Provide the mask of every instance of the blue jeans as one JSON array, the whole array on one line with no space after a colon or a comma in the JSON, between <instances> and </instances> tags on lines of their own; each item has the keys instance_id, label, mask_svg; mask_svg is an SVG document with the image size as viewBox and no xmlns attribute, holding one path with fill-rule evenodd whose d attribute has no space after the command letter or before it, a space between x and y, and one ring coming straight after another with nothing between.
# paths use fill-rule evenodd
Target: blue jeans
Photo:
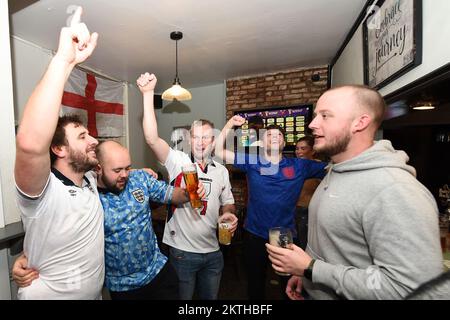
<instances>
[{"instance_id":1,"label":"blue jeans","mask_svg":"<svg viewBox=\"0 0 450 320\"><path fill-rule=\"evenodd\" d=\"M179 280L180 299L185 300L192 300L195 288L197 287L198 298L202 300L215 300L218 298L218 294L222 272L224 264L223 256L220 250L209 253L193 253L184 251L171 247L169 260L175 269L177 273Z\"/></svg>"}]
</instances>

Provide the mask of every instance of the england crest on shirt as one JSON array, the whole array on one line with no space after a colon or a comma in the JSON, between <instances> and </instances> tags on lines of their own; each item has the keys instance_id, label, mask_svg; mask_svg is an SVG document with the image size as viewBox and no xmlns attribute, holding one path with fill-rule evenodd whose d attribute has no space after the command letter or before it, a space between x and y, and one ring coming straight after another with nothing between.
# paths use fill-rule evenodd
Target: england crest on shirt
<instances>
[{"instance_id":1,"label":"england crest on shirt","mask_svg":"<svg viewBox=\"0 0 450 320\"><path fill-rule=\"evenodd\" d=\"M136 201L140 202L138 203L143 203L145 200L145 195L143 190L142 189L138 189L133 191L132 190L132 194Z\"/></svg>"},{"instance_id":2,"label":"england crest on shirt","mask_svg":"<svg viewBox=\"0 0 450 320\"><path fill-rule=\"evenodd\" d=\"M205 194L204 198L207 200L208 199L211 192L211 187L212 181L211 179L203 178L203 177L198 179L202 181L205 190Z\"/></svg>"}]
</instances>

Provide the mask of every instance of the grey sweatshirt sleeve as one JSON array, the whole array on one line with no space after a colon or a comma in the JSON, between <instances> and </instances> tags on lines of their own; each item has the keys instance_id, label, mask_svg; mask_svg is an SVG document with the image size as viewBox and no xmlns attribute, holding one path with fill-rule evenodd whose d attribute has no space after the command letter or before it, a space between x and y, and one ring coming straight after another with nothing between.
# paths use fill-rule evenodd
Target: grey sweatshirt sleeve
<instances>
[{"instance_id":1,"label":"grey sweatshirt sleeve","mask_svg":"<svg viewBox=\"0 0 450 320\"><path fill-rule=\"evenodd\" d=\"M349 299L402 299L421 284L437 276L443 271L442 256L439 240L438 216L436 204L432 196L423 186L395 183L373 198L360 218L368 247L369 254L372 258L372 265L362 269L341 265L334 265L320 260L315 263L313 271L313 282L321 284L333 289L339 295Z\"/></svg>"}]
</instances>

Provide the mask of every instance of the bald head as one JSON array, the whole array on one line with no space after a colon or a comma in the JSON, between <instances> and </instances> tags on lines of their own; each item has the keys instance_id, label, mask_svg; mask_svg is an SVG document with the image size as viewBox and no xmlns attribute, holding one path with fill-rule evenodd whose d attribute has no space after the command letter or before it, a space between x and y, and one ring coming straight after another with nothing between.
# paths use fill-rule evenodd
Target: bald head
<instances>
[{"instance_id":1,"label":"bald head","mask_svg":"<svg viewBox=\"0 0 450 320\"><path fill-rule=\"evenodd\" d=\"M96 149L97 157L100 166L97 171L98 175L98 186L104 188L116 193L121 192L126 186L131 168L131 161L128 149L127 149L120 144L114 141L106 141L99 144Z\"/></svg>"},{"instance_id":2,"label":"bald head","mask_svg":"<svg viewBox=\"0 0 450 320\"><path fill-rule=\"evenodd\" d=\"M348 85L346 86L336 87L329 90L324 94L331 93L341 93L345 94L352 103L351 107L352 107L355 114L353 115L358 116L363 113L366 113L370 115L372 119L372 123L375 129L378 129L381 124L383 120L386 108L385 102L383 98L378 91L374 90L367 86L359 85Z\"/></svg>"},{"instance_id":3,"label":"bald head","mask_svg":"<svg viewBox=\"0 0 450 320\"><path fill-rule=\"evenodd\" d=\"M124 147L119 143L115 141L110 140L108 141L104 141L98 144L96 151L97 158L100 164L100 165L104 166L106 162L111 162L111 160L117 157L129 157L129 153L128 149Z\"/></svg>"}]
</instances>

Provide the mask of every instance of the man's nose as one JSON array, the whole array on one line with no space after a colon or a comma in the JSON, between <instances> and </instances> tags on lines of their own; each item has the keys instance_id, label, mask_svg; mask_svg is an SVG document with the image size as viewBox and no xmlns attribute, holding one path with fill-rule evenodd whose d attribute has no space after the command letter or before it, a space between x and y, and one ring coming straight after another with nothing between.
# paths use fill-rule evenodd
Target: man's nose
<instances>
[{"instance_id":1,"label":"man's nose","mask_svg":"<svg viewBox=\"0 0 450 320\"><path fill-rule=\"evenodd\" d=\"M120 176L121 178L125 178L129 175L128 174L127 170L123 169L125 170L121 170L120 172Z\"/></svg>"},{"instance_id":2,"label":"man's nose","mask_svg":"<svg viewBox=\"0 0 450 320\"><path fill-rule=\"evenodd\" d=\"M312 129L317 128L317 124L318 120L317 122L317 117L315 117L308 126L311 130Z\"/></svg>"},{"instance_id":3,"label":"man's nose","mask_svg":"<svg viewBox=\"0 0 450 320\"><path fill-rule=\"evenodd\" d=\"M90 140L90 144L94 144L92 145L97 146L99 142L98 141L98 140L93 137L90 135L89 134Z\"/></svg>"}]
</instances>

